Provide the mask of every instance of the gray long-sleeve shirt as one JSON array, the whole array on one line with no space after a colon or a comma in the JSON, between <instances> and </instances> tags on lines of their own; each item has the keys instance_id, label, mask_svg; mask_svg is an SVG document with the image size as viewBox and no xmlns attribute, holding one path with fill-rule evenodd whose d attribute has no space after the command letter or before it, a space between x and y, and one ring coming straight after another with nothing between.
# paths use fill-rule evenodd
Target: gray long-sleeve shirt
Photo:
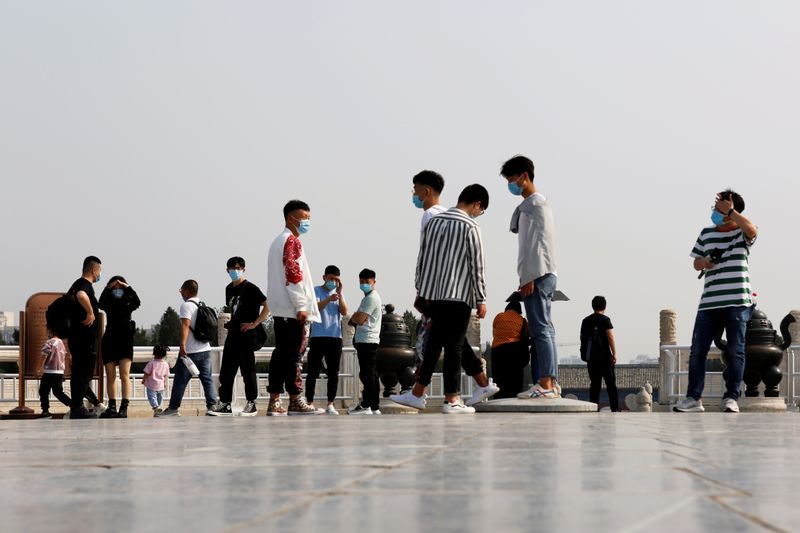
<instances>
[{"instance_id":1,"label":"gray long-sleeve shirt","mask_svg":"<svg viewBox=\"0 0 800 533\"><path fill-rule=\"evenodd\" d=\"M550 273L556 274L554 223L552 211L547 199L539 193L535 193L523 201L515 210L511 221L510 230L518 235L518 264L517 269L521 286Z\"/></svg>"}]
</instances>

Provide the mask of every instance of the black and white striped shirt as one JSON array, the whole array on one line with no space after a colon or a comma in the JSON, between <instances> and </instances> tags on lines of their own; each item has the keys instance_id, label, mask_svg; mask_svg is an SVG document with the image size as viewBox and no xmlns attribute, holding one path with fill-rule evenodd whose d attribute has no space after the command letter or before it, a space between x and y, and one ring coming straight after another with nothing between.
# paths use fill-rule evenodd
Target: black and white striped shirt
<instances>
[{"instance_id":1,"label":"black and white striped shirt","mask_svg":"<svg viewBox=\"0 0 800 533\"><path fill-rule=\"evenodd\" d=\"M432 218L424 228L417 264L415 285L420 297L433 301L458 301L465 302L472 308L486 301L484 255L481 234L478 224L463 211L457 208L452 208Z\"/></svg>"}]
</instances>

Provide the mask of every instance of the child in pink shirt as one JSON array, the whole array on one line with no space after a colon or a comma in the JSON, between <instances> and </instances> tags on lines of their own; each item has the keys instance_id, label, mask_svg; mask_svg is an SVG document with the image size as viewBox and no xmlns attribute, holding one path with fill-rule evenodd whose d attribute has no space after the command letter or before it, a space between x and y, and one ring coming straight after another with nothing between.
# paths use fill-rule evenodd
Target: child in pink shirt
<instances>
[{"instance_id":1,"label":"child in pink shirt","mask_svg":"<svg viewBox=\"0 0 800 533\"><path fill-rule=\"evenodd\" d=\"M42 411L41 418L52 418L49 409L49 397L51 390L60 402L69 407L71 401L70 397L63 392L63 380L65 368L65 363L67 351L62 340L50 330L47 331L51 334L42 349L42 366L39 372L41 374L39 392Z\"/></svg>"},{"instance_id":2,"label":"child in pink shirt","mask_svg":"<svg viewBox=\"0 0 800 533\"><path fill-rule=\"evenodd\" d=\"M147 398L154 412L154 416L158 416L162 411L161 406L168 376L170 371L169 366L165 359L169 347L157 345L153 349L153 354L154 358L145 366L142 382L145 386Z\"/></svg>"}]
</instances>

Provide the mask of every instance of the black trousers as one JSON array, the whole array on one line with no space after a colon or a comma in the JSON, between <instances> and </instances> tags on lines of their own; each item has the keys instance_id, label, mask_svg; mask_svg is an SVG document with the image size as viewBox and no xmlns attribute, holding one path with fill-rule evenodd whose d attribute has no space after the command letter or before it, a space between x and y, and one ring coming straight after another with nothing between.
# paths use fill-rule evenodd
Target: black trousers
<instances>
[{"instance_id":1,"label":"black trousers","mask_svg":"<svg viewBox=\"0 0 800 533\"><path fill-rule=\"evenodd\" d=\"M327 381L327 401L334 402L338 389L338 377L342 353L342 339L337 337L312 337L309 341L309 351L307 359L306 392L306 397L309 403L313 402L315 394L316 381L319 377L323 358L325 362Z\"/></svg>"},{"instance_id":2,"label":"black trousers","mask_svg":"<svg viewBox=\"0 0 800 533\"><path fill-rule=\"evenodd\" d=\"M56 398L63 404L67 406L71 405L71 398L63 392L63 374L49 373L44 373L41 377L39 391L41 407L42 411L49 411L50 404L49 399L50 392L52 391Z\"/></svg>"},{"instance_id":3,"label":"black trousers","mask_svg":"<svg viewBox=\"0 0 800 533\"><path fill-rule=\"evenodd\" d=\"M492 370L492 378L501 391L494 395L494 399L507 398L515 398L517 394L523 390L524 382L524 369L527 365L530 356L527 344L519 342L500 345L493 348L491 352Z\"/></svg>"},{"instance_id":4,"label":"black trousers","mask_svg":"<svg viewBox=\"0 0 800 533\"><path fill-rule=\"evenodd\" d=\"M233 385L237 371L240 371L244 382L246 397L247 401L255 401L258 395L257 377L255 367L255 354L250 344L251 340L248 336L243 335L239 332L229 331L224 345L219 377L220 382L219 391L219 400L224 403L230 403L232 399Z\"/></svg>"},{"instance_id":5,"label":"black trousers","mask_svg":"<svg viewBox=\"0 0 800 533\"><path fill-rule=\"evenodd\" d=\"M466 303L449 301L432 301L430 305L431 328L425 350L424 358L418 379L419 383L425 386L429 385L437 363L444 348L443 380L445 394L456 394L460 393L461 371L462 366L467 375L474 376L482 372L482 364L475 352L465 341L471 312L471 308Z\"/></svg>"},{"instance_id":6,"label":"black trousers","mask_svg":"<svg viewBox=\"0 0 800 533\"><path fill-rule=\"evenodd\" d=\"M369 407L373 410L379 410L380 392L380 383L376 365L376 357L379 344L373 343L355 343L354 346L356 350L359 364L359 377L363 387L361 405L365 408Z\"/></svg>"},{"instance_id":7,"label":"black trousers","mask_svg":"<svg viewBox=\"0 0 800 533\"><path fill-rule=\"evenodd\" d=\"M80 337L69 337L69 348L72 358L72 362L70 382L71 392L71 410L79 410L82 406L83 400L90 388L90 384L97 358L96 341L91 340Z\"/></svg>"},{"instance_id":8,"label":"black trousers","mask_svg":"<svg viewBox=\"0 0 800 533\"><path fill-rule=\"evenodd\" d=\"M609 361L605 361L596 363L589 362L588 369L590 380L590 401L599 405L600 392L602 384L602 380L605 380L611 411L619 411L619 403L614 368Z\"/></svg>"},{"instance_id":9,"label":"black trousers","mask_svg":"<svg viewBox=\"0 0 800 533\"><path fill-rule=\"evenodd\" d=\"M306 338L306 328L304 323L292 318L280 317L274 317L275 341L276 345L271 358L269 368L269 378L267 390L270 394L281 394L285 390L292 396L302 394L302 380L301 376L302 364L302 357L305 350Z\"/></svg>"}]
</instances>

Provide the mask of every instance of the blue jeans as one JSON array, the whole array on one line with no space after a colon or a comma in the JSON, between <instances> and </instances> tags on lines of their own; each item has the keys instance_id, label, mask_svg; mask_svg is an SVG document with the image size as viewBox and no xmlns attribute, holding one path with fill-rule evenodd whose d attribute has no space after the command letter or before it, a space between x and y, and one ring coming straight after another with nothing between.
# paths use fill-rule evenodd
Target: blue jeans
<instances>
[{"instance_id":1,"label":"blue jeans","mask_svg":"<svg viewBox=\"0 0 800 533\"><path fill-rule=\"evenodd\" d=\"M193 361L200 371L199 378L202 384L207 407L217 404L217 398L212 376L211 367L210 351L205 351L187 355ZM169 409L176 410L180 408L181 402L187 385L192 376L185 364L179 358L174 368L173 382L169 405Z\"/></svg>"},{"instance_id":2,"label":"blue jeans","mask_svg":"<svg viewBox=\"0 0 800 533\"><path fill-rule=\"evenodd\" d=\"M161 406L163 399L163 391L156 391L147 387L145 387L147 399L153 409Z\"/></svg>"},{"instance_id":3,"label":"blue jeans","mask_svg":"<svg viewBox=\"0 0 800 533\"><path fill-rule=\"evenodd\" d=\"M557 277L553 274L547 274L534 280L534 292L523 300L529 325L530 335L533 341L538 365L531 364L532 372L538 369L539 376L557 378L558 374L557 352L554 326L551 319L551 312L552 298L556 289Z\"/></svg>"},{"instance_id":4,"label":"blue jeans","mask_svg":"<svg viewBox=\"0 0 800 533\"><path fill-rule=\"evenodd\" d=\"M745 362L745 338L746 326L752 312L752 308L747 306L738 306L698 311L693 332L689 364L689 378L687 396L699 400L703 395L707 354L714 339L724 329L726 333L727 345L725 352L727 364L723 372L726 390L723 398L739 399L740 393L740 387L743 377Z\"/></svg>"}]
</instances>

